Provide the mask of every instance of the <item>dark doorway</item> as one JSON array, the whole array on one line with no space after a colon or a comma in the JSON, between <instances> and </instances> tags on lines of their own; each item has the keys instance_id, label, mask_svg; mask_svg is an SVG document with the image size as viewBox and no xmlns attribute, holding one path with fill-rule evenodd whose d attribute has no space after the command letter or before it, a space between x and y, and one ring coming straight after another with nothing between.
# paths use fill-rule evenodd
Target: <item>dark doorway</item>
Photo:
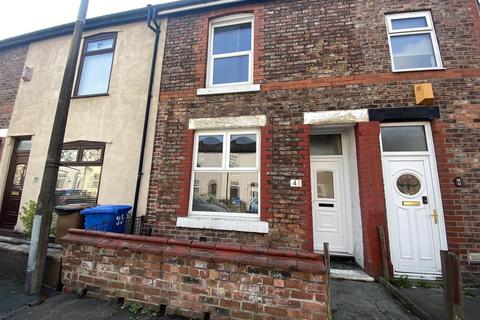
<instances>
[{"instance_id":1,"label":"dark doorway","mask_svg":"<svg viewBox=\"0 0 480 320\"><path fill-rule=\"evenodd\" d=\"M28 138L20 138L16 140L13 154L11 160L8 174L5 189L0 215L0 227L3 228L13 229L17 221L25 178L31 146L31 140L29 136Z\"/></svg>"}]
</instances>

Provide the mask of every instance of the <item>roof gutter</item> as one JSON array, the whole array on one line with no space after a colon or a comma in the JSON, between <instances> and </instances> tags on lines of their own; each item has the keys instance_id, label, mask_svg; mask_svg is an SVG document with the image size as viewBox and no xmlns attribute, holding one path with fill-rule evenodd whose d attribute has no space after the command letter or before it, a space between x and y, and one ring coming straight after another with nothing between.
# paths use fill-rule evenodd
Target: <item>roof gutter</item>
<instances>
[{"instance_id":1,"label":"roof gutter","mask_svg":"<svg viewBox=\"0 0 480 320\"><path fill-rule=\"evenodd\" d=\"M202 9L211 7L241 2L245 2L250 0L220 0L216 1L205 1L202 3L185 6L177 8L162 10L160 10L157 14L158 16L162 16L186 11Z\"/></svg>"}]
</instances>

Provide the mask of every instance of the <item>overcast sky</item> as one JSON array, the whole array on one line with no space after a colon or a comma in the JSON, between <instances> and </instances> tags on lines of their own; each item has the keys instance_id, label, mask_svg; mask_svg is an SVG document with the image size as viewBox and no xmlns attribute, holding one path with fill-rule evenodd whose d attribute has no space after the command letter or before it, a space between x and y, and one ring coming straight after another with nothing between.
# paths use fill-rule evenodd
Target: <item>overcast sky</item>
<instances>
[{"instance_id":1,"label":"overcast sky","mask_svg":"<svg viewBox=\"0 0 480 320\"><path fill-rule=\"evenodd\" d=\"M80 0L0 0L0 39L3 39L30 32L74 21L76 18L80 2ZM90 0L88 9L87 18L89 18L132 9L144 7L148 4L156 4L170 2L175 0Z\"/></svg>"}]
</instances>

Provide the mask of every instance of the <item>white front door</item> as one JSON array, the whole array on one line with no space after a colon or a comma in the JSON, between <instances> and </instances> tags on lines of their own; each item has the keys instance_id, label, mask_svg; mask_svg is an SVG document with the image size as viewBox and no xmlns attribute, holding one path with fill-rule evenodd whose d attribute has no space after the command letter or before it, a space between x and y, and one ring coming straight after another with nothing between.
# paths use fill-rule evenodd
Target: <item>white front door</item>
<instances>
[{"instance_id":1,"label":"white front door","mask_svg":"<svg viewBox=\"0 0 480 320\"><path fill-rule=\"evenodd\" d=\"M336 134L331 135L325 135L311 136L312 140L318 138L320 147L317 152L324 155L311 156L312 205L313 215L314 251L322 251L324 242L329 243L329 247L332 253L343 254L352 254L351 237L348 230L350 222L347 217L348 202L346 188L346 182L349 178L345 174L345 161L344 156L345 150L344 135Z\"/></svg>"},{"instance_id":2,"label":"white front door","mask_svg":"<svg viewBox=\"0 0 480 320\"><path fill-rule=\"evenodd\" d=\"M388 228L392 262L396 274L422 275L441 275L440 250L446 247L445 232L438 180L431 138L430 126L422 124L394 124L382 127L383 169L385 193L386 197Z\"/></svg>"}]
</instances>

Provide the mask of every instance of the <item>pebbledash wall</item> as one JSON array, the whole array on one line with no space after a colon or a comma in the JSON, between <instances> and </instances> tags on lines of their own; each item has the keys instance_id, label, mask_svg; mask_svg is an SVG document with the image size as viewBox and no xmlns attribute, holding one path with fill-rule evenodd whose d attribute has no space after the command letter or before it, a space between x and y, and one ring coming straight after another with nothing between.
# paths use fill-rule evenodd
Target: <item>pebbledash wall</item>
<instances>
[{"instance_id":1,"label":"pebbledash wall","mask_svg":"<svg viewBox=\"0 0 480 320\"><path fill-rule=\"evenodd\" d=\"M480 110L480 18L475 0L427 1L345 0L341 1L307 0L290 1L280 0L253 2L206 11L198 11L169 17L167 32L147 213L147 226L153 229L153 234L181 240L197 240L219 243L244 244L282 249L313 251L309 156L309 126L304 125L304 112L404 107L415 106L413 83L432 82L435 97L434 105L439 107L441 119L433 120L432 124L445 216L449 249L460 254L465 281L477 282L480 277L480 265L469 261L468 254L480 252L479 223L480 145L478 139ZM261 221L269 222L268 234L176 227L177 218L187 216L191 176L194 131L188 128L190 119L248 116L266 116L266 124L261 128ZM208 26L211 19L237 13L253 13L255 29L254 66L254 84L261 84L260 92L198 96L197 89L204 88L207 53ZM372 275L380 275L380 246L376 227L381 224L387 230L379 142L379 122L369 122L356 125L357 158L363 230L364 267ZM385 19L385 13L408 12L420 10L431 10L445 70L392 73ZM303 179L303 188L290 188L289 179ZM452 182L454 176L462 176L466 184L457 189Z\"/></svg>"}]
</instances>

